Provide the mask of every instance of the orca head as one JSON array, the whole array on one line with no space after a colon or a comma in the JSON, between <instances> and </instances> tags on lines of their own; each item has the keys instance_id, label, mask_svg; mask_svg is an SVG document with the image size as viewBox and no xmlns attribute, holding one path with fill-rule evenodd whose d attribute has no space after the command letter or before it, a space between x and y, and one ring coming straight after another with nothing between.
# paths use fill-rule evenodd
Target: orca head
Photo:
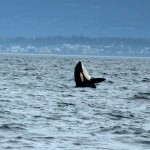
<instances>
[{"instance_id":1,"label":"orca head","mask_svg":"<svg viewBox=\"0 0 150 150\"><path fill-rule=\"evenodd\" d=\"M81 61L79 61L76 66L76 70L77 69L80 71L82 71L82 65Z\"/></svg>"}]
</instances>

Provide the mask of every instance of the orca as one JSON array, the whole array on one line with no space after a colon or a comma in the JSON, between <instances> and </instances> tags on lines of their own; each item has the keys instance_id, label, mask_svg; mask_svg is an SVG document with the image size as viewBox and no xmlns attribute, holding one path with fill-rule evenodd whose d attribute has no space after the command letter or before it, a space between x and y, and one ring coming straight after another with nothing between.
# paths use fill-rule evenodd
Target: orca
<instances>
[{"instance_id":1,"label":"orca","mask_svg":"<svg viewBox=\"0 0 150 150\"><path fill-rule=\"evenodd\" d=\"M106 80L105 78L94 78L90 77L90 76L84 66L80 60L75 67L74 74L75 81L76 85L76 87L87 87L96 88L96 85L94 84L99 83Z\"/></svg>"}]
</instances>

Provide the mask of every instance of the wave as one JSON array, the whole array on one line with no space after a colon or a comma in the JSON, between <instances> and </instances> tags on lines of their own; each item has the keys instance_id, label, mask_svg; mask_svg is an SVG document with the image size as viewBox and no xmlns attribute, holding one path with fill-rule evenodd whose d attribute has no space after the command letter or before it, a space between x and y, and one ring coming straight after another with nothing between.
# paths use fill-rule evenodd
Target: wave
<instances>
[{"instance_id":1,"label":"wave","mask_svg":"<svg viewBox=\"0 0 150 150\"><path fill-rule=\"evenodd\" d=\"M150 82L150 79L148 78L143 78L142 82Z\"/></svg>"},{"instance_id":2,"label":"wave","mask_svg":"<svg viewBox=\"0 0 150 150\"><path fill-rule=\"evenodd\" d=\"M137 99L146 100L150 100L150 92L144 92L146 93L139 92L133 96L132 99L136 100Z\"/></svg>"},{"instance_id":3,"label":"wave","mask_svg":"<svg viewBox=\"0 0 150 150\"><path fill-rule=\"evenodd\" d=\"M108 113L108 114L110 118L110 119L115 120L128 119L133 119L135 117L134 114L133 114L130 112L126 112L116 111L112 111L114 112Z\"/></svg>"},{"instance_id":4,"label":"wave","mask_svg":"<svg viewBox=\"0 0 150 150\"><path fill-rule=\"evenodd\" d=\"M0 127L1 130L25 130L24 125L22 124L17 124L11 123L13 124L2 124Z\"/></svg>"}]
</instances>

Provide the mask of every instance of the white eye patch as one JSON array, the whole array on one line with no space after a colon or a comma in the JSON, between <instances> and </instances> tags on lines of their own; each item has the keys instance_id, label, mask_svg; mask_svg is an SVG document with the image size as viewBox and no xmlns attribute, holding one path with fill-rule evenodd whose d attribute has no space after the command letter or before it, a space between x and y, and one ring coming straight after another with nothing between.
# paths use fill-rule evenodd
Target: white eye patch
<instances>
[{"instance_id":1,"label":"white eye patch","mask_svg":"<svg viewBox=\"0 0 150 150\"><path fill-rule=\"evenodd\" d=\"M80 76L82 83L84 80L83 75L80 71Z\"/></svg>"}]
</instances>

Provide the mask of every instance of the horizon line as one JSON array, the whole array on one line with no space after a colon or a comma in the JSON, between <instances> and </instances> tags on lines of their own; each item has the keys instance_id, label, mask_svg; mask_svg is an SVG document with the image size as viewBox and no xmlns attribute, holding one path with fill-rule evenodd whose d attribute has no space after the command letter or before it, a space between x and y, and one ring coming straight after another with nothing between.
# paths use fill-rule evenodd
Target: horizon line
<instances>
[{"instance_id":1,"label":"horizon line","mask_svg":"<svg viewBox=\"0 0 150 150\"><path fill-rule=\"evenodd\" d=\"M63 35L55 35L41 36L32 36L28 37L26 36L22 36L18 35L20 36L7 36L3 37L5 36L0 36L0 39L15 39L20 38L27 39L31 39L42 38L40 39L49 38L82 38L97 39L95 38L100 39L106 39L104 38L108 39L106 38L111 39L150 39L150 37L135 37L127 36L129 37L123 36L118 37L120 36L93 36L79 35L67 35L69 36Z\"/></svg>"}]
</instances>

